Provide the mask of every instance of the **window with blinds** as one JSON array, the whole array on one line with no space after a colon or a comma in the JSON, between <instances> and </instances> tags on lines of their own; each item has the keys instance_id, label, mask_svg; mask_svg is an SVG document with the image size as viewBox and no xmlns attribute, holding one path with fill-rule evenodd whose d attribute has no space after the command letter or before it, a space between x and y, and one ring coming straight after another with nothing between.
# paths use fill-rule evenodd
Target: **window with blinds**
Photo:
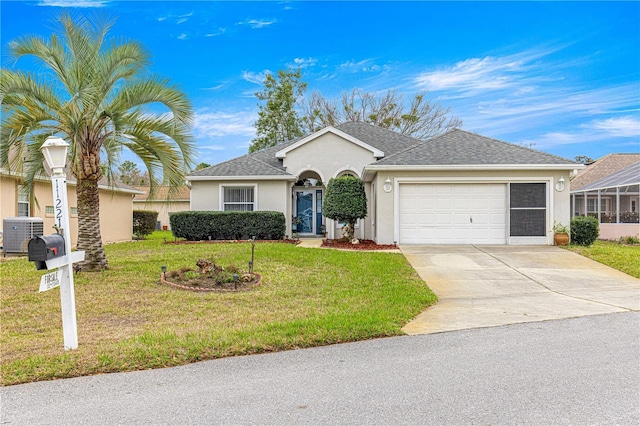
<instances>
[{"instance_id":1,"label":"window with blinds","mask_svg":"<svg viewBox=\"0 0 640 426\"><path fill-rule=\"evenodd\" d=\"M510 236L546 236L546 183L510 183Z\"/></svg>"},{"instance_id":2,"label":"window with blinds","mask_svg":"<svg viewBox=\"0 0 640 426\"><path fill-rule=\"evenodd\" d=\"M30 195L26 186L20 185L18 188L18 208L17 217L30 217Z\"/></svg>"},{"instance_id":3,"label":"window with blinds","mask_svg":"<svg viewBox=\"0 0 640 426\"><path fill-rule=\"evenodd\" d=\"M223 194L223 211L254 211L255 206L254 203L254 187L224 187Z\"/></svg>"}]
</instances>

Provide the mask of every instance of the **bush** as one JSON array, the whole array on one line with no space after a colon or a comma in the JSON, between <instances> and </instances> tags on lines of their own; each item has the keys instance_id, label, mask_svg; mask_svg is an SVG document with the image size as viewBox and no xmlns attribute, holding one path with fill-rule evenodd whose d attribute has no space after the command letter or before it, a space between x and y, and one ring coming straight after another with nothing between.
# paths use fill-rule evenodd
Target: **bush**
<instances>
[{"instance_id":1,"label":"bush","mask_svg":"<svg viewBox=\"0 0 640 426\"><path fill-rule=\"evenodd\" d=\"M133 233L134 237L141 239L150 234L153 233L156 227L157 221L158 211L138 210L133 210Z\"/></svg>"},{"instance_id":2,"label":"bush","mask_svg":"<svg viewBox=\"0 0 640 426\"><path fill-rule=\"evenodd\" d=\"M349 175L330 179L326 188L323 209L323 214L328 218L333 219L339 222L348 222L349 240L353 239L353 234L355 223L358 219L366 217L367 213L367 201L363 181L360 179Z\"/></svg>"},{"instance_id":3,"label":"bush","mask_svg":"<svg viewBox=\"0 0 640 426\"><path fill-rule=\"evenodd\" d=\"M640 240L638 237L634 236L622 236L624 237L620 237L619 242L620 244L627 245L638 245L640 244Z\"/></svg>"},{"instance_id":4,"label":"bush","mask_svg":"<svg viewBox=\"0 0 640 426\"><path fill-rule=\"evenodd\" d=\"M571 243L584 246L589 246L596 240L599 234L599 224L597 218L586 216L577 216L572 219L570 224L571 232Z\"/></svg>"},{"instance_id":5,"label":"bush","mask_svg":"<svg viewBox=\"0 0 640 426\"><path fill-rule=\"evenodd\" d=\"M174 212L170 217L170 222L173 235L179 238L184 238L190 241L211 240L225 240L248 239L254 236L258 239L265 240L280 240L285 234L286 225L284 213L272 211L238 212L200 211Z\"/></svg>"}]
</instances>

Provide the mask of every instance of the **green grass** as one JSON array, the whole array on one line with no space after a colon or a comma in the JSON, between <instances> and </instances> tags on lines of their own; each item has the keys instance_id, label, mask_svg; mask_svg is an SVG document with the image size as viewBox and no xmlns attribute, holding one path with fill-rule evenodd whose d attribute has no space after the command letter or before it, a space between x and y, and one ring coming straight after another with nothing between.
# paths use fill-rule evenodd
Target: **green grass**
<instances>
[{"instance_id":1,"label":"green grass","mask_svg":"<svg viewBox=\"0 0 640 426\"><path fill-rule=\"evenodd\" d=\"M572 251L621 271L637 278L640 278L640 245L624 245L611 241L602 241L598 240L592 245L587 247L575 245L563 247Z\"/></svg>"},{"instance_id":2,"label":"green grass","mask_svg":"<svg viewBox=\"0 0 640 426\"><path fill-rule=\"evenodd\" d=\"M59 289L38 293L39 280L44 271L38 271L24 258L0 262L0 329L1 381L3 385L111 372L167 367L213 358L299 348L402 334L401 327L437 299L400 254L351 252L303 248L281 243L256 243L255 271L263 275L263 283L251 291L238 293L197 293L174 289L159 282L162 264L170 270L194 266L199 258L213 259L223 266L234 264L246 270L251 253L251 244L163 244L163 238L174 241L169 232L157 232L144 241L113 244L105 246L111 269L100 273L83 273L76 276L75 283L79 346L77 350L65 352L63 346Z\"/></svg>"}]
</instances>

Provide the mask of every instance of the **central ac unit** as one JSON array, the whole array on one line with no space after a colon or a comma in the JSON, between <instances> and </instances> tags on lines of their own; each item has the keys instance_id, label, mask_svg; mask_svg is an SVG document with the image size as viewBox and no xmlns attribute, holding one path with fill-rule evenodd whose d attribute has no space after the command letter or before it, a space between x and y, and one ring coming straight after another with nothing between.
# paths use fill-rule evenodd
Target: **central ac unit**
<instances>
[{"instance_id":1,"label":"central ac unit","mask_svg":"<svg viewBox=\"0 0 640 426\"><path fill-rule=\"evenodd\" d=\"M35 236L43 235L44 225L42 218L34 217L13 217L11 218L4 218L3 223L3 250L5 254L27 254L27 247L29 240Z\"/></svg>"}]
</instances>

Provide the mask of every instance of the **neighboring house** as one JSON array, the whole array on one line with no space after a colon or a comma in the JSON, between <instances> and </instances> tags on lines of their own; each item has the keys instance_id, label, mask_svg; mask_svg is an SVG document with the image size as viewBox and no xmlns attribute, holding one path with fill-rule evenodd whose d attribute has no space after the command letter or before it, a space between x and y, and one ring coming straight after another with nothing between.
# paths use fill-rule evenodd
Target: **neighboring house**
<instances>
[{"instance_id":1,"label":"neighboring house","mask_svg":"<svg viewBox=\"0 0 640 426\"><path fill-rule=\"evenodd\" d=\"M22 176L0 168L0 227L5 218L20 217L38 217L43 219L43 231L45 235L56 233L53 228L54 220L54 212L52 186L50 178L46 177L38 178L34 186L33 199L22 189ZM100 229L103 243L132 240L132 227L133 195L140 192L133 188L120 183L109 186L104 178L99 184L100 194ZM78 228L76 182L75 178L68 176L68 202L70 209L70 217L71 237L74 247L77 240ZM7 230L3 230L5 241Z\"/></svg>"},{"instance_id":2,"label":"neighboring house","mask_svg":"<svg viewBox=\"0 0 640 426\"><path fill-rule=\"evenodd\" d=\"M288 235L292 233L291 218L298 216L303 221L296 229L301 237L318 235L325 225L328 238L340 238L341 224L322 216L322 208L326 185L331 178L349 174L363 179L368 201L368 216L357 224L356 237L374 240L379 243L424 244L553 244L552 229L554 222L568 223L570 218L569 174L582 165L563 158L456 129L425 142L371 125L357 122L348 122L335 127L327 127L308 136L221 163L193 173L186 177L191 184L191 210L273 210L285 213Z\"/></svg>"},{"instance_id":3,"label":"neighboring house","mask_svg":"<svg viewBox=\"0 0 640 426\"><path fill-rule=\"evenodd\" d=\"M186 185L177 189L179 190L170 197L168 186L161 186L157 188L153 197L149 198L149 186L136 186L135 188L143 193L135 195L133 202L135 210L150 210L158 212L158 229L171 229L169 219L171 213L183 211L189 211L190 207L190 188Z\"/></svg>"},{"instance_id":4,"label":"neighboring house","mask_svg":"<svg viewBox=\"0 0 640 426\"><path fill-rule=\"evenodd\" d=\"M571 181L572 209L572 216L588 215L600 218L600 239L617 239L624 236L633 236L640 237L639 211L640 207L640 154L610 154L590 164Z\"/></svg>"}]
</instances>

